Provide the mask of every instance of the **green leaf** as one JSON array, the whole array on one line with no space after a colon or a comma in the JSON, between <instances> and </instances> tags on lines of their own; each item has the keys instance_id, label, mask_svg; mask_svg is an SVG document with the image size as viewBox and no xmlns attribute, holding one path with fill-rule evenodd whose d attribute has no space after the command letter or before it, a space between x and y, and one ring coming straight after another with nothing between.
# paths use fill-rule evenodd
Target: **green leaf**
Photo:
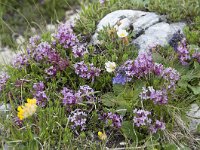
<instances>
[{"instance_id":1,"label":"green leaf","mask_svg":"<svg viewBox=\"0 0 200 150\"><path fill-rule=\"evenodd\" d=\"M192 91L192 92L196 95L200 94L200 86L194 86L188 85L188 86Z\"/></svg>"},{"instance_id":2,"label":"green leaf","mask_svg":"<svg viewBox=\"0 0 200 150\"><path fill-rule=\"evenodd\" d=\"M114 106L116 102L115 97L115 95L114 94L110 92L111 93L108 93L104 94L101 98L104 105L109 107Z\"/></svg>"},{"instance_id":3,"label":"green leaf","mask_svg":"<svg viewBox=\"0 0 200 150\"><path fill-rule=\"evenodd\" d=\"M134 130L133 123L129 121L124 121L122 125L122 131L127 138L130 139L134 140L134 142L137 138L137 135L135 131Z\"/></svg>"},{"instance_id":4,"label":"green leaf","mask_svg":"<svg viewBox=\"0 0 200 150\"><path fill-rule=\"evenodd\" d=\"M163 150L177 150L177 146L174 144L167 144L166 145L165 144L163 148L165 149Z\"/></svg>"}]
</instances>

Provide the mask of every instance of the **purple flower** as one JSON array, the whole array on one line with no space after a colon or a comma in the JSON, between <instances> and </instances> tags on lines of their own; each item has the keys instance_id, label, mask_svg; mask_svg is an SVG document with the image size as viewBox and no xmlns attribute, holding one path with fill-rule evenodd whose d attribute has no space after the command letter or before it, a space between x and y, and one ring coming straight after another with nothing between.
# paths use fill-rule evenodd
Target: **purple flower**
<instances>
[{"instance_id":1,"label":"purple flower","mask_svg":"<svg viewBox=\"0 0 200 150\"><path fill-rule=\"evenodd\" d=\"M48 101L48 99L45 93L45 91L38 91L35 93L35 97L37 101L37 105L41 106L42 107L46 106L46 105Z\"/></svg>"},{"instance_id":2,"label":"purple flower","mask_svg":"<svg viewBox=\"0 0 200 150\"><path fill-rule=\"evenodd\" d=\"M68 65L69 67L69 61L64 59L62 59L58 61L58 66L60 71L62 71L66 69L67 67Z\"/></svg>"},{"instance_id":3,"label":"purple flower","mask_svg":"<svg viewBox=\"0 0 200 150\"><path fill-rule=\"evenodd\" d=\"M50 63L54 64L52 63L57 63L60 59L60 57L58 53L56 51L52 50L53 51L49 51L47 55L48 59L50 62Z\"/></svg>"},{"instance_id":4,"label":"purple flower","mask_svg":"<svg viewBox=\"0 0 200 150\"><path fill-rule=\"evenodd\" d=\"M23 54L19 54L14 58L13 65L14 67L19 69L22 68L22 67L27 65L28 63L28 59L27 55Z\"/></svg>"},{"instance_id":5,"label":"purple flower","mask_svg":"<svg viewBox=\"0 0 200 150\"><path fill-rule=\"evenodd\" d=\"M150 128L149 128L152 133L155 133L159 130L165 130L166 126L165 128L165 123L158 120L156 120L155 124L150 126Z\"/></svg>"},{"instance_id":6,"label":"purple flower","mask_svg":"<svg viewBox=\"0 0 200 150\"><path fill-rule=\"evenodd\" d=\"M151 112L143 110L138 110L136 109L132 112L135 113L134 120L133 118L134 123L137 127L144 126L151 124L152 121L149 117L150 114L151 116Z\"/></svg>"},{"instance_id":7,"label":"purple flower","mask_svg":"<svg viewBox=\"0 0 200 150\"><path fill-rule=\"evenodd\" d=\"M124 66L125 72L128 77L135 77L139 78L143 77L148 74L152 72L154 65L151 53L145 52L141 52L138 56L136 60L134 61L129 60L125 62Z\"/></svg>"},{"instance_id":8,"label":"purple flower","mask_svg":"<svg viewBox=\"0 0 200 150\"><path fill-rule=\"evenodd\" d=\"M45 87L43 82L41 81L37 83L34 83L33 88L35 91L43 91Z\"/></svg>"},{"instance_id":9,"label":"purple flower","mask_svg":"<svg viewBox=\"0 0 200 150\"><path fill-rule=\"evenodd\" d=\"M32 47L36 47L38 44L40 40L40 36L36 35L34 36L29 39L29 43L31 46Z\"/></svg>"},{"instance_id":10,"label":"purple flower","mask_svg":"<svg viewBox=\"0 0 200 150\"><path fill-rule=\"evenodd\" d=\"M57 72L57 69L53 66L49 67L51 68L45 69L45 73L49 75L50 76L55 76Z\"/></svg>"},{"instance_id":11,"label":"purple flower","mask_svg":"<svg viewBox=\"0 0 200 150\"><path fill-rule=\"evenodd\" d=\"M143 87L142 92L140 94L140 98L143 100L148 100L148 99L153 101L155 105L156 104L166 104L168 101L167 93L166 90L156 90L152 88L154 87L148 87L148 89L145 87Z\"/></svg>"},{"instance_id":12,"label":"purple flower","mask_svg":"<svg viewBox=\"0 0 200 150\"><path fill-rule=\"evenodd\" d=\"M87 52L88 54L87 48L86 50L86 45L82 45L84 44L80 45L77 45L73 46L72 51L75 58L81 57L85 55Z\"/></svg>"},{"instance_id":13,"label":"purple flower","mask_svg":"<svg viewBox=\"0 0 200 150\"><path fill-rule=\"evenodd\" d=\"M163 70L165 71L163 71L161 76L168 82L164 84L167 86L167 89L175 88L176 81L177 82L180 78L180 74L174 69L170 67L165 69Z\"/></svg>"},{"instance_id":14,"label":"purple flower","mask_svg":"<svg viewBox=\"0 0 200 150\"><path fill-rule=\"evenodd\" d=\"M94 78L100 75L100 71L102 71L98 68L94 67L94 65L92 64L88 65L90 66L88 71L87 76L88 79L92 79L93 82L94 80Z\"/></svg>"},{"instance_id":15,"label":"purple flower","mask_svg":"<svg viewBox=\"0 0 200 150\"><path fill-rule=\"evenodd\" d=\"M111 127L112 126L116 128L120 128L122 125L122 120L123 122L122 116L119 115L111 112L107 113L104 113L101 117L100 115L100 119L101 119L107 123L109 122L107 121L111 121L112 123Z\"/></svg>"},{"instance_id":16,"label":"purple flower","mask_svg":"<svg viewBox=\"0 0 200 150\"><path fill-rule=\"evenodd\" d=\"M79 94L80 92L80 96L83 96L84 95L87 100L92 100L90 99L94 98L94 90L90 87L87 85L82 85L84 86L80 86L80 88L78 92Z\"/></svg>"},{"instance_id":17,"label":"purple flower","mask_svg":"<svg viewBox=\"0 0 200 150\"><path fill-rule=\"evenodd\" d=\"M51 45L47 42L41 42L33 52L33 58L37 61L43 60L43 59L48 57L48 54L51 50Z\"/></svg>"},{"instance_id":18,"label":"purple flower","mask_svg":"<svg viewBox=\"0 0 200 150\"><path fill-rule=\"evenodd\" d=\"M10 77L9 77L7 73L3 72L4 73L0 74L0 92L1 92L6 84L6 83Z\"/></svg>"},{"instance_id":19,"label":"purple flower","mask_svg":"<svg viewBox=\"0 0 200 150\"><path fill-rule=\"evenodd\" d=\"M164 69L163 65L161 64L155 63L153 67L153 71L155 75L160 76L162 73Z\"/></svg>"},{"instance_id":20,"label":"purple flower","mask_svg":"<svg viewBox=\"0 0 200 150\"><path fill-rule=\"evenodd\" d=\"M63 45L64 48L67 48L72 47L76 45L77 42L78 44L78 39L74 33L73 32L72 27L66 24L63 24L59 26L58 29L57 33L55 35L56 40L58 40L58 42L62 45Z\"/></svg>"},{"instance_id":21,"label":"purple flower","mask_svg":"<svg viewBox=\"0 0 200 150\"><path fill-rule=\"evenodd\" d=\"M83 78L87 78L88 68L86 64L85 65L84 61L80 61L82 62L79 62L74 65L75 71L76 74Z\"/></svg>"},{"instance_id":22,"label":"purple flower","mask_svg":"<svg viewBox=\"0 0 200 150\"><path fill-rule=\"evenodd\" d=\"M90 63L89 67L83 62L85 61L83 61L76 63L74 66L75 69L75 73L81 77L82 78L92 79L93 82L94 80L95 77L100 75L100 69L99 69L93 66L95 65L91 64Z\"/></svg>"},{"instance_id":23,"label":"purple flower","mask_svg":"<svg viewBox=\"0 0 200 150\"><path fill-rule=\"evenodd\" d=\"M79 95L75 94L73 91L68 89L69 88L64 87L62 91L61 92L63 96L63 104L66 105L70 105L77 104L78 103L80 98L79 99Z\"/></svg>"},{"instance_id":24,"label":"purple flower","mask_svg":"<svg viewBox=\"0 0 200 150\"><path fill-rule=\"evenodd\" d=\"M71 124L72 129L76 131L78 130L82 131L85 130L86 126L87 116L87 114L80 109L75 109L77 110L74 110L71 114L69 118L69 120L72 125Z\"/></svg>"},{"instance_id":25,"label":"purple flower","mask_svg":"<svg viewBox=\"0 0 200 150\"><path fill-rule=\"evenodd\" d=\"M21 120L17 117L14 118L14 123L19 127L21 128L23 125L23 120Z\"/></svg>"},{"instance_id":26,"label":"purple flower","mask_svg":"<svg viewBox=\"0 0 200 150\"><path fill-rule=\"evenodd\" d=\"M179 59L182 65L188 65L188 63L190 60L191 59L188 48L187 49L186 39L185 38L183 39L182 40L179 44L177 48L177 51Z\"/></svg>"},{"instance_id":27,"label":"purple flower","mask_svg":"<svg viewBox=\"0 0 200 150\"><path fill-rule=\"evenodd\" d=\"M180 30L174 34L173 33L173 37L170 39L169 44L173 47L176 52L177 50L177 48L180 41L181 43L181 41L184 37L184 36L180 31Z\"/></svg>"},{"instance_id":28,"label":"purple flower","mask_svg":"<svg viewBox=\"0 0 200 150\"><path fill-rule=\"evenodd\" d=\"M125 85L125 84L127 81L127 77L126 76L119 73L117 73L117 75L113 78L112 82L114 83L112 84L120 84Z\"/></svg>"},{"instance_id":29,"label":"purple flower","mask_svg":"<svg viewBox=\"0 0 200 150\"><path fill-rule=\"evenodd\" d=\"M197 60L198 63L200 63L200 52L195 52L192 56L193 58Z\"/></svg>"}]
</instances>

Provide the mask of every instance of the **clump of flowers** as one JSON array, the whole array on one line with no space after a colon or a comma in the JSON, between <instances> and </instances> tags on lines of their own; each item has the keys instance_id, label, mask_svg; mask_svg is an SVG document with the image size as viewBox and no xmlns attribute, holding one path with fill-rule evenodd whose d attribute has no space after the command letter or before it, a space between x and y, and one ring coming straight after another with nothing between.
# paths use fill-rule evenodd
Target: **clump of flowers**
<instances>
[{"instance_id":1,"label":"clump of flowers","mask_svg":"<svg viewBox=\"0 0 200 150\"><path fill-rule=\"evenodd\" d=\"M175 86L177 82L180 78L180 76L179 72L174 69L170 67L165 69L164 68L162 75L162 77L168 82L164 84L167 86L167 89L171 89L176 87Z\"/></svg>"},{"instance_id":2,"label":"clump of flowers","mask_svg":"<svg viewBox=\"0 0 200 150\"><path fill-rule=\"evenodd\" d=\"M193 57L196 61L197 60L198 63L200 63L200 52L195 52L194 54L193 52L192 59Z\"/></svg>"},{"instance_id":3,"label":"clump of flowers","mask_svg":"<svg viewBox=\"0 0 200 150\"><path fill-rule=\"evenodd\" d=\"M37 105L41 106L42 107L46 106L46 105L48 101L48 99L44 90L45 87L43 82L39 81L41 82L35 83L34 82L33 88L35 91L34 96L37 100Z\"/></svg>"},{"instance_id":4,"label":"clump of flowers","mask_svg":"<svg viewBox=\"0 0 200 150\"><path fill-rule=\"evenodd\" d=\"M143 87L142 92L140 94L140 98L143 100L148 100L148 99L153 101L155 105L156 104L166 104L168 101L167 93L166 90L155 90L152 86L147 88L145 87Z\"/></svg>"},{"instance_id":5,"label":"clump of flowers","mask_svg":"<svg viewBox=\"0 0 200 150\"><path fill-rule=\"evenodd\" d=\"M169 42L169 43L174 49L177 53L180 61L182 65L188 65L188 63L190 60L191 59L189 51L187 47L187 43L185 38L183 34L179 33L181 32L179 31L176 33L175 33Z\"/></svg>"},{"instance_id":6,"label":"clump of flowers","mask_svg":"<svg viewBox=\"0 0 200 150\"><path fill-rule=\"evenodd\" d=\"M153 125L149 126L151 127L149 128L152 133L155 133L159 130L165 130L166 126L165 128L165 123L161 121L157 120L156 121Z\"/></svg>"},{"instance_id":7,"label":"clump of flowers","mask_svg":"<svg viewBox=\"0 0 200 150\"><path fill-rule=\"evenodd\" d=\"M134 77L134 76L138 78L139 78L143 77L148 74L152 71L154 66L152 57L151 53L147 53L141 52L138 56L135 61L129 60L125 62L124 67L125 72L128 77Z\"/></svg>"},{"instance_id":8,"label":"clump of flowers","mask_svg":"<svg viewBox=\"0 0 200 150\"><path fill-rule=\"evenodd\" d=\"M71 90L65 87L64 87L62 91L61 92L63 96L63 104L66 105L72 105L78 103L79 98L77 96L74 91Z\"/></svg>"},{"instance_id":9,"label":"clump of flowers","mask_svg":"<svg viewBox=\"0 0 200 150\"><path fill-rule=\"evenodd\" d=\"M0 93L3 89L3 88L6 84L6 83L10 77L9 77L7 73L6 74L5 72L1 74L0 77Z\"/></svg>"},{"instance_id":10,"label":"clump of flowers","mask_svg":"<svg viewBox=\"0 0 200 150\"><path fill-rule=\"evenodd\" d=\"M78 130L82 131L86 129L87 114L80 109L75 109L77 110L74 110L71 114L69 118L70 123L72 124L71 126L74 131L78 131Z\"/></svg>"},{"instance_id":11,"label":"clump of flowers","mask_svg":"<svg viewBox=\"0 0 200 150\"><path fill-rule=\"evenodd\" d=\"M111 121L111 126L112 126L116 128L120 128L122 125L122 120L123 122L122 116L119 115L115 113L110 112L108 113L104 113L100 118L106 122L108 124L109 121Z\"/></svg>"},{"instance_id":12,"label":"clump of flowers","mask_svg":"<svg viewBox=\"0 0 200 150\"><path fill-rule=\"evenodd\" d=\"M54 36L57 41L62 45L63 45L64 48L69 48L75 46L79 41L75 34L73 32L72 26L67 24L63 24L59 26L58 29L57 33Z\"/></svg>"},{"instance_id":13,"label":"clump of flowers","mask_svg":"<svg viewBox=\"0 0 200 150\"><path fill-rule=\"evenodd\" d=\"M79 93L80 97L84 98L82 97L84 97L89 101L93 99L94 97L94 90L90 87L87 85L83 85L82 87L81 85L77 93Z\"/></svg>"},{"instance_id":14,"label":"clump of flowers","mask_svg":"<svg viewBox=\"0 0 200 150\"><path fill-rule=\"evenodd\" d=\"M87 50L86 48L86 45L82 44L83 45L78 44L80 45L76 45L72 47L72 51L75 58L82 57L89 52Z\"/></svg>"},{"instance_id":15,"label":"clump of flowers","mask_svg":"<svg viewBox=\"0 0 200 150\"><path fill-rule=\"evenodd\" d=\"M15 58L13 62L13 65L14 67L19 69L23 67L21 66L25 66L28 65L28 56L25 54L18 54Z\"/></svg>"},{"instance_id":16,"label":"clump of flowers","mask_svg":"<svg viewBox=\"0 0 200 150\"><path fill-rule=\"evenodd\" d=\"M161 121L157 120L154 123L152 120L150 117L151 117L151 112L141 109L135 109L133 112L135 115L133 120L134 124L138 127L146 126L150 131L150 132L155 133L159 130L165 130L165 123Z\"/></svg>"},{"instance_id":17,"label":"clump of flowers","mask_svg":"<svg viewBox=\"0 0 200 150\"><path fill-rule=\"evenodd\" d=\"M26 105L18 106L17 111L18 109L18 113L17 115L20 120L23 120L31 116L35 113L37 109L37 105L36 104L37 100L35 99L27 99L27 103L24 104Z\"/></svg>"},{"instance_id":18,"label":"clump of flowers","mask_svg":"<svg viewBox=\"0 0 200 150\"><path fill-rule=\"evenodd\" d=\"M85 61L80 61L82 62L79 62L74 65L75 71L75 73L81 77L81 78L92 79L93 82L94 80L94 78L99 76L100 74L100 69L95 67L94 66L93 64L89 64L89 68L84 62Z\"/></svg>"},{"instance_id":19,"label":"clump of flowers","mask_svg":"<svg viewBox=\"0 0 200 150\"><path fill-rule=\"evenodd\" d=\"M152 121L149 117L150 114L151 116L151 112L140 109L142 110L139 110L136 109L132 112L136 114L135 115L133 119L134 124L138 127L147 125L151 124Z\"/></svg>"}]
</instances>

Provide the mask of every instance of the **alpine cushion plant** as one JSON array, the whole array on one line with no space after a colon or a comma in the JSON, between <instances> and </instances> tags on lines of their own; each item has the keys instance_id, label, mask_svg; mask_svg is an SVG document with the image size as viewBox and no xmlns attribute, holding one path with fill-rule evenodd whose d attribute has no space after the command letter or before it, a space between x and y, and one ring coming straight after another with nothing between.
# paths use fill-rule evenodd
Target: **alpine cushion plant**
<instances>
[{"instance_id":1,"label":"alpine cushion plant","mask_svg":"<svg viewBox=\"0 0 200 150\"><path fill-rule=\"evenodd\" d=\"M186 117L185 110L193 100L198 102L200 96L200 92L191 92L188 88L196 90L191 83L194 80L184 81L184 74L194 72L198 74L200 66L198 57L199 52L190 50L186 38L177 32L169 43L171 46L165 48L157 47L154 49L148 49L144 52L137 52L135 47L130 42L131 34L127 31L115 31L111 34L107 34L110 29L100 33L100 38L103 42L98 47L82 42L85 37L77 36L74 32L74 26L67 24L61 24L56 32L51 35L34 36L30 39L25 52L17 56L12 65L5 68L6 73L0 75L0 95L3 102L11 104L11 109L7 118L3 124L6 135L3 139L7 144L18 148L35 149L81 149L94 147L101 148L101 146L114 147L119 147L119 143L126 141L126 146L162 149L170 142L178 146L199 145L198 141L190 140L190 134L176 118L177 115L181 120ZM178 130L180 137L173 133L175 129ZM15 140L14 144L8 142ZM195 80L200 81L198 76ZM186 101L185 99L193 99Z\"/></svg>"}]
</instances>

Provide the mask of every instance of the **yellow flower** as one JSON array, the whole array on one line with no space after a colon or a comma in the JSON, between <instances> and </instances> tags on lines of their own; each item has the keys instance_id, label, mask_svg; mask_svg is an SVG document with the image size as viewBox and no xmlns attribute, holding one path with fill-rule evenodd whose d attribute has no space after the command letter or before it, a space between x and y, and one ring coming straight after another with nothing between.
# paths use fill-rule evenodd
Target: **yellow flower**
<instances>
[{"instance_id":1,"label":"yellow flower","mask_svg":"<svg viewBox=\"0 0 200 150\"><path fill-rule=\"evenodd\" d=\"M18 109L18 114L17 115L20 120L22 120L28 117L33 115L36 111L37 107L36 103L36 99L27 99L27 104L26 102L24 106L18 106L17 111Z\"/></svg>"},{"instance_id":2,"label":"yellow flower","mask_svg":"<svg viewBox=\"0 0 200 150\"><path fill-rule=\"evenodd\" d=\"M118 37L123 38L127 37L128 36L128 32L125 30L120 29L120 31L119 29L117 33Z\"/></svg>"},{"instance_id":3,"label":"yellow flower","mask_svg":"<svg viewBox=\"0 0 200 150\"><path fill-rule=\"evenodd\" d=\"M99 131L98 134L99 139L103 141L107 139L107 136L105 132L103 132Z\"/></svg>"},{"instance_id":4,"label":"yellow flower","mask_svg":"<svg viewBox=\"0 0 200 150\"><path fill-rule=\"evenodd\" d=\"M112 72L116 69L116 63L115 62L111 62L109 61L105 63L105 67L107 72L111 73Z\"/></svg>"}]
</instances>

